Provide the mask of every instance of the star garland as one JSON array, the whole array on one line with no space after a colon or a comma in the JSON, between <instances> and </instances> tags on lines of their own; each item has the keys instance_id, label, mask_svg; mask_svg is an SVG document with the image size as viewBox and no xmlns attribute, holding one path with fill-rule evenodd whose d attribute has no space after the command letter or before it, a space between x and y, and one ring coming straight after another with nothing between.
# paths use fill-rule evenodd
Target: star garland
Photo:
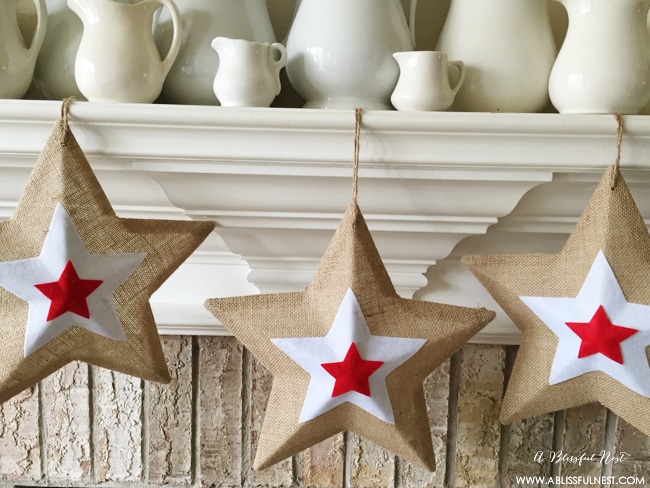
<instances>
[{"instance_id":1,"label":"star garland","mask_svg":"<svg viewBox=\"0 0 650 488\"><path fill-rule=\"evenodd\" d=\"M205 305L252 353L273 375L273 384L254 462L255 469L262 469L342 431L351 431L431 470L436 468L422 384L425 378L494 317L494 312L401 298L396 293L356 201L360 114L357 110L355 129L355 168L353 182L353 197L310 285L302 292L283 293L211 299Z\"/></svg>"},{"instance_id":2,"label":"star garland","mask_svg":"<svg viewBox=\"0 0 650 488\"><path fill-rule=\"evenodd\" d=\"M166 382L170 379L148 298L210 233L214 226L213 222L200 222L117 218L111 206L68 125L69 99L62 105L62 117L54 126L11 219L0 224L0 332L3 342L0 352L0 403L36 383L70 361L77 360L155 381Z\"/></svg>"},{"instance_id":3,"label":"star garland","mask_svg":"<svg viewBox=\"0 0 650 488\"><path fill-rule=\"evenodd\" d=\"M501 422L508 423L554 411L596 402L600 403L646 434L650 436L650 371L648 349L650 342L650 235L619 168L622 122L619 118L618 161L606 170L589 203L563 249L559 254L540 254L465 256L463 261L486 288L522 332L521 344L503 402L500 418Z\"/></svg>"}]
</instances>

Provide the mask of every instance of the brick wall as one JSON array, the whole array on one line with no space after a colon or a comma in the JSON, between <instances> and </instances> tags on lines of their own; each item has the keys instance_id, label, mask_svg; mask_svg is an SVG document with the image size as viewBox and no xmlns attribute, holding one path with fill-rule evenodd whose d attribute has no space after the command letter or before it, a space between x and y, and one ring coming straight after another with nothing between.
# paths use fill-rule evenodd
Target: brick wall
<instances>
[{"instance_id":1,"label":"brick wall","mask_svg":"<svg viewBox=\"0 0 650 488\"><path fill-rule=\"evenodd\" d=\"M515 475L643 475L650 485L650 440L600 406L593 405L538 417L510 426L500 426L497 420L504 383L511 369L517 348L502 346L467 345L425 381L432 435L439 468L431 474L352 434L338 435L265 471L255 472L251 467L272 379L234 338L206 337L163 337L164 348L173 379L171 385L157 385L80 363L73 363L0 407L0 484L4 486L125 486L229 487L353 487L392 488L521 486L515 483ZM623 463L555 464L535 461L535 453L562 449L570 454L626 451L628 455Z\"/></svg>"}]
</instances>

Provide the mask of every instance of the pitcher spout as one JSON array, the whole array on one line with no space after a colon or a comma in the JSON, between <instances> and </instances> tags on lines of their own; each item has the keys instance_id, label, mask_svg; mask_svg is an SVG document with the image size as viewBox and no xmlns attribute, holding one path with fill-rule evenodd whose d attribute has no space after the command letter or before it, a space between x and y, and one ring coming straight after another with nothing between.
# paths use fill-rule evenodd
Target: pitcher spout
<instances>
[{"instance_id":1,"label":"pitcher spout","mask_svg":"<svg viewBox=\"0 0 650 488\"><path fill-rule=\"evenodd\" d=\"M67 4L70 9L79 17L84 25L95 15L96 9L96 0L67 0Z\"/></svg>"},{"instance_id":2,"label":"pitcher spout","mask_svg":"<svg viewBox=\"0 0 650 488\"><path fill-rule=\"evenodd\" d=\"M223 55L223 50L225 49L227 45L231 43L232 39L225 37L217 37L213 39L211 43L211 47L215 50L220 57Z\"/></svg>"}]
</instances>

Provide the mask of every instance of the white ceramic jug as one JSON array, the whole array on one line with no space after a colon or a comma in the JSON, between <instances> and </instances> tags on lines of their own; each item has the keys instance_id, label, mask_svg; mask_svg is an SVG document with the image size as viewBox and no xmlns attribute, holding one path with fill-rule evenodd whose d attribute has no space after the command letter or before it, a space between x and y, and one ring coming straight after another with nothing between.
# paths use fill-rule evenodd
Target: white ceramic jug
<instances>
[{"instance_id":1,"label":"white ceramic jug","mask_svg":"<svg viewBox=\"0 0 650 488\"><path fill-rule=\"evenodd\" d=\"M553 68L549 82L549 93L553 104L560 113L608 113L637 114L650 99L650 43L646 23L650 4L650 0L558 0L566 7L569 17L569 26L567 35Z\"/></svg>"},{"instance_id":2,"label":"white ceramic jug","mask_svg":"<svg viewBox=\"0 0 650 488\"><path fill-rule=\"evenodd\" d=\"M132 102L151 103L159 96L166 76L179 51L181 23L178 11L171 0L143 0L133 4L121 3L114 0L68 0L68 5L82 20L84 29L75 64L75 79L82 94L90 101ZM171 12L176 28L170 49L163 61L154 43L152 29L154 12L162 5Z\"/></svg>"},{"instance_id":3,"label":"white ceramic jug","mask_svg":"<svg viewBox=\"0 0 650 488\"><path fill-rule=\"evenodd\" d=\"M305 107L318 108L348 108L387 109L391 108L389 99L397 82L399 71L398 64L392 56L393 52L410 51L414 49L414 37L408 26L400 0L300 0L287 40L287 75L293 87L306 101ZM410 26L414 27L416 0L411 0Z\"/></svg>"},{"instance_id":4,"label":"white ceramic jug","mask_svg":"<svg viewBox=\"0 0 650 488\"><path fill-rule=\"evenodd\" d=\"M391 102L396 109L404 111L441 111L446 110L452 105L455 96L462 85L465 74L464 62L460 61L448 61L448 56L444 53L436 51L414 51L410 52L400 52L392 54L400 66L400 75L396 86L391 98ZM454 86L450 85L450 69L456 73Z\"/></svg>"},{"instance_id":5,"label":"white ceramic jug","mask_svg":"<svg viewBox=\"0 0 650 488\"><path fill-rule=\"evenodd\" d=\"M214 92L222 106L249 107L268 107L276 96L280 93L281 86L279 75L280 71L286 62L286 49L281 43L270 44L222 37L217 37L212 42L212 46L219 55L219 66L213 85Z\"/></svg>"},{"instance_id":6,"label":"white ceramic jug","mask_svg":"<svg viewBox=\"0 0 650 488\"><path fill-rule=\"evenodd\" d=\"M48 16L48 26L44 42L38 57L34 74L34 83L39 92L48 99L59 100L72 96L79 100L85 99L76 85L74 69L75 60L81 39L83 28L81 20L67 5L67 0L46 0Z\"/></svg>"},{"instance_id":7,"label":"white ceramic jug","mask_svg":"<svg viewBox=\"0 0 650 488\"><path fill-rule=\"evenodd\" d=\"M175 0L183 22L183 38L181 50L164 84L163 93L165 101L172 103L194 105L218 105L213 89L213 84L219 63L218 55L211 47L212 40L217 37L239 38L251 41L272 43L276 40L266 5L265 0ZM156 42L162 52L166 52L172 37L173 27L169 14L163 12L160 16L156 30Z\"/></svg>"},{"instance_id":8,"label":"white ceramic jug","mask_svg":"<svg viewBox=\"0 0 650 488\"><path fill-rule=\"evenodd\" d=\"M447 53L451 59L460 59L465 63L466 71L465 80L450 110L463 111L512 112L539 112L548 102L548 80L557 51L550 24L547 0L452 0L436 49Z\"/></svg>"},{"instance_id":9,"label":"white ceramic jug","mask_svg":"<svg viewBox=\"0 0 650 488\"><path fill-rule=\"evenodd\" d=\"M45 37L47 25L47 12L44 0L33 0L36 7L37 22L33 38L30 47L26 47L24 39L19 29L16 9L18 0L0 0L0 98L7 98L12 99L21 98L27 91L32 81L36 59Z\"/></svg>"}]
</instances>

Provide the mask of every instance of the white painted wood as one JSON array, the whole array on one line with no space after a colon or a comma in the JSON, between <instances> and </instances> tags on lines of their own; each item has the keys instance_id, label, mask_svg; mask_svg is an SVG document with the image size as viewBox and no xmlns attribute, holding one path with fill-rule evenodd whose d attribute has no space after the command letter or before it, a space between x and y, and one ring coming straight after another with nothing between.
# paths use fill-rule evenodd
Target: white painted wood
<instances>
[{"instance_id":1,"label":"white painted wood","mask_svg":"<svg viewBox=\"0 0 650 488\"><path fill-rule=\"evenodd\" d=\"M74 103L69 114L72 128L119 215L129 217L215 220L217 232L153 295L152 304L161 333L213 335L228 334L201 305L207 297L296 290L308 285L350 199L354 116L351 110L251 109L125 104L93 104ZM365 111L362 119L359 202L397 290L403 295L459 304L497 306L458 260L463 253L508 252L555 252L564 243L603 171L615 158L616 121L609 115L422 113ZM10 217L40 150L59 113L59 102L0 100L0 218ZM644 215L650 215L650 197L644 191L650 181L650 117L626 116L622 155L623 171ZM500 310L497 320L476 337L475 342L516 343L520 335Z\"/></svg>"}]
</instances>

